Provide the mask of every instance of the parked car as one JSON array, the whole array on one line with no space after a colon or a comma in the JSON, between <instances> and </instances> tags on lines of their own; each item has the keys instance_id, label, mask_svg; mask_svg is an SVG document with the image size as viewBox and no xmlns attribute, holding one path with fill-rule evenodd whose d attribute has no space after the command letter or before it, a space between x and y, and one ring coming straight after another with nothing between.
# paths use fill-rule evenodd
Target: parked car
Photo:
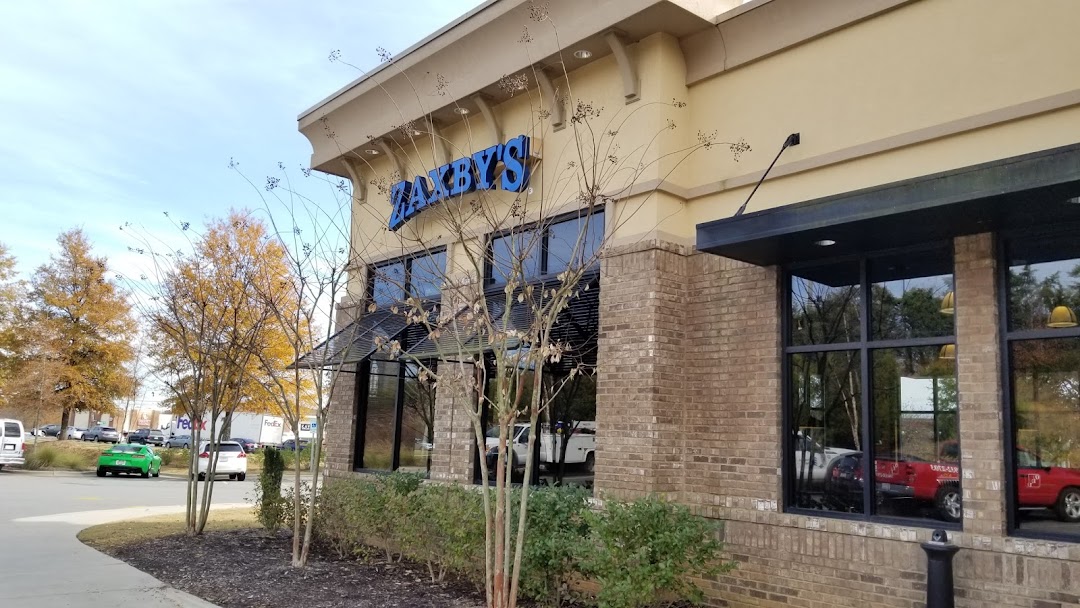
<instances>
[{"instance_id":1,"label":"parked car","mask_svg":"<svg viewBox=\"0 0 1080 608\"><path fill-rule=\"evenodd\" d=\"M299 444L299 449L297 446L297 441L294 439L287 439L281 444L281 449L285 451L293 451L302 450L308 447L310 441L306 439L300 439Z\"/></svg>"},{"instance_id":2,"label":"parked car","mask_svg":"<svg viewBox=\"0 0 1080 608\"><path fill-rule=\"evenodd\" d=\"M25 438L23 425L19 420L11 419L0 419L0 469L8 465L24 465Z\"/></svg>"},{"instance_id":3,"label":"parked car","mask_svg":"<svg viewBox=\"0 0 1080 608\"><path fill-rule=\"evenodd\" d=\"M233 441L238 443L243 446L245 453L253 453L259 449L260 445L256 442L252 440L244 438L234 438L229 438L229 441Z\"/></svg>"},{"instance_id":4,"label":"parked car","mask_svg":"<svg viewBox=\"0 0 1080 608\"><path fill-rule=\"evenodd\" d=\"M216 457L217 463L214 468L215 476L227 475L229 479L244 481L246 477L247 467L247 455L242 445L233 441L224 441L213 445L209 442L202 442L200 445L198 463L198 480L204 480L209 470L213 458Z\"/></svg>"},{"instance_id":5,"label":"parked car","mask_svg":"<svg viewBox=\"0 0 1080 608\"><path fill-rule=\"evenodd\" d=\"M65 438L77 440L81 440L87 429L79 427L69 426L65 432Z\"/></svg>"},{"instance_id":6,"label":"parked car","mask_svg":"<svg viewBox=\"0 0 1080 608\"><path fill-rule=\"evenodd\" d=\"M114 427L100 426L96 426L84 432L82 439L83 441L106 442L110 442L114 444L119 444L121 439L119 432Z\"/></svg>"},{"instance_id":7,"label":"parked car","mask_svg":"<svg viewBox=\"0 0 1080 608\"><path fill-rule=\"evenodd\" d=\"M40 428L42 435L54 437L58 437L61 431L61 425L57 424L48 424L41 427Z\"/></svg>"},{"instance_id":8,"label":"parked car","mask_svg":"<svg viewBox=\"0 0 1080 608\"><path fill-rule=\"evenodd\" d=\"M164 434L158 430L147 429L139 429L128 434L127 443L138 444L163 446L165 442Z\"/></svg>"},{"instance_id":9,"label":"parked car","mask_svg":"<svg viewBox=\"0 0 1080 608\"><path fill-rule=\"evenodd\" d=\"M173 435L165 440L164 447L169 448L175 447L187 449L191 447L191 436L187 434L178 435Z\"/></svg>"},{"instance_id":10,"label":"parked car","mask_svg":"<svg viewBox=\"0 0 1080 608\"><path fill-rule=\"evenodd\" d=\"M140 474L142 478L158 477L160 473L161 459L149 446L133 444L118 444L102 453L99 457L96 472L97 477L104 477L107 472L117 477L120 473L129 474Z\"/></svg>"},{"instance_id":11,"label":"parked car","mask_svg":"<svg viewBox=\"0 0 1080 608\"><path fill-rule=\"evenodd\" d=\"M953 462L931 462L912 457L883 456L875 461L875 478L879 496L885 499L908 499L933 505L940 519L951 522L959 522L962 517L962 496L959 465ZM1020 509L1052 509L1061 521L1075 523L1080 521L1080 469L1048 466L1035 455L1023 449L1017 449L1017 492ZM852 509L861 504L863 483L862 452L843 455L832 464L826 493L830 506L844 510Z\"/></svg>"}]
</instances>

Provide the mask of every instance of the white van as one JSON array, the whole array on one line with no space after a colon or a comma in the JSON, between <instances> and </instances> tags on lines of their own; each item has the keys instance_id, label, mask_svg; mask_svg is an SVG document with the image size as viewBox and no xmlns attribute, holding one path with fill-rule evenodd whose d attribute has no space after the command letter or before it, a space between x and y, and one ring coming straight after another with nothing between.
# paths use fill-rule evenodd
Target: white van
<instances>
[{"instance_id":1,"label":"white van","mask_svg":"<svg viewBox=\"0 0 1080 608\"><path fill-rule=\"evenodd\" d=\"M0 470L6 465L24 465L24 454L25 444L24 427L20 421L12 419L0 419Z\"/></svg>"}]
</instances>

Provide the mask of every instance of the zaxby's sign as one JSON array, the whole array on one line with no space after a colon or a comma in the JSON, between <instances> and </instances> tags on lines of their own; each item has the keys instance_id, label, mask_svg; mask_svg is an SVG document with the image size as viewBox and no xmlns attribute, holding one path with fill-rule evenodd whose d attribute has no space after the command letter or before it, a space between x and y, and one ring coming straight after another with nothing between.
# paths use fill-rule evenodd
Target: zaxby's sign
<instances>
[{"instance_id":1,"label":"zaxby's sign","mask_svg":"<svg viewBox=\"0 0 1080 608\"><path fill-rule=\"evenodd\" d=\"M456 160L429 172L427 177L417 176L414 180L397 182L391 189L391 201L393 208L388 227L394 231L425 208L440 201L480 190L496 189L497 181L503 190L520 193L527 185L529 178L530 138L522 134L504 143L493 146L467 157ZM502 163L503 169L500 179L496 180L497 166Z\"/></svg>"}]
</instances>

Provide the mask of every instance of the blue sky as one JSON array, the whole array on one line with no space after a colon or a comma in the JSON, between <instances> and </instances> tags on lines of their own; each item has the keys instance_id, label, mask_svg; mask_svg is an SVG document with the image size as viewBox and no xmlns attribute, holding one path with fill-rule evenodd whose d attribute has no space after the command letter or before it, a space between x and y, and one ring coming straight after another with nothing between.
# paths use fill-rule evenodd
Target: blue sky
<instances>
[{"instance_id":1,"label":"blue sky","mask_svg":"<svg viewBox=\"0 0 1080 608\"><path fill-rule=\"evenodd\" d=\"M478 4L478 0L307 1L258 0L38 0L0 3L0 240L19 260L19 270L27 276L54 251L57 234L81 226L114 270L131 272L130 240L118 227L126 222L143 226L147 233L167 237L172 231L162 213L197 224L235 208L258 208L258 194L228 167L231 158L256 182L264 182L282 161L296 177L309 161L310 145L296 130L296 115L360 75L353 68L327 60L331 50L341 49L342 59L366 69L378 65L377 46L398 53ZM331 198L322 187L310 193Z\"/></svg>"}]
</instances>

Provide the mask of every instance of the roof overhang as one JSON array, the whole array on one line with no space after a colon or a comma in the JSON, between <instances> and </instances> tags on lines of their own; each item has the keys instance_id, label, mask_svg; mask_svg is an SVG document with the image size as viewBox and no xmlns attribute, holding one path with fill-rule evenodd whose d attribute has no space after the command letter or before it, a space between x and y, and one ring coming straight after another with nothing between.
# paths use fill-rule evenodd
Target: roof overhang
<instances>
[{"instance_id":1,"label":"roof overhang","mask_svg":"<svg viewBox=\"0 0 1080 608\"><path fill-rule=\"evenodd\" d=\"M1080 221L1080 143L1037 152L730 218L703 223L697 226L697 246L699 250L762 266L908 246L977 233Z\"/></svg>"},{"instance_id":2,"label":"roof overhang","mask_svg":"<svg viewBox=\"0 0 1080 608\"><path fill-rule=\"evenodd\" d=\"M402 144L411 136L399 127L427 117L444 126L463 120L454 108L468 108L470 117L481 114L474 100L479 95L492 106L512 96L498 84L503 76L527 73L533 66L550 67L553 77L609 55L611 50L603 35L615 31L628 44L662 31L679 38L712 26L716 16L740 6L739 0L551 0L544 5L548 20L538 23L529 13L538 6L528 0L490 0L303 112L298 118L299 128L313 146L311 168L343 176L348 175L340 159L346 152L379 151L377 140L393 139ZM592 55L585 60L572 56L575 50L588 50ZM528 50L521 41L524 27L531 30ZM558 27L558 36L551 35L552 27ZM333 139L325 136L328 129L334 133ZM530 75L530 86L537 86Z\"/></svg>"}]
</instances>

